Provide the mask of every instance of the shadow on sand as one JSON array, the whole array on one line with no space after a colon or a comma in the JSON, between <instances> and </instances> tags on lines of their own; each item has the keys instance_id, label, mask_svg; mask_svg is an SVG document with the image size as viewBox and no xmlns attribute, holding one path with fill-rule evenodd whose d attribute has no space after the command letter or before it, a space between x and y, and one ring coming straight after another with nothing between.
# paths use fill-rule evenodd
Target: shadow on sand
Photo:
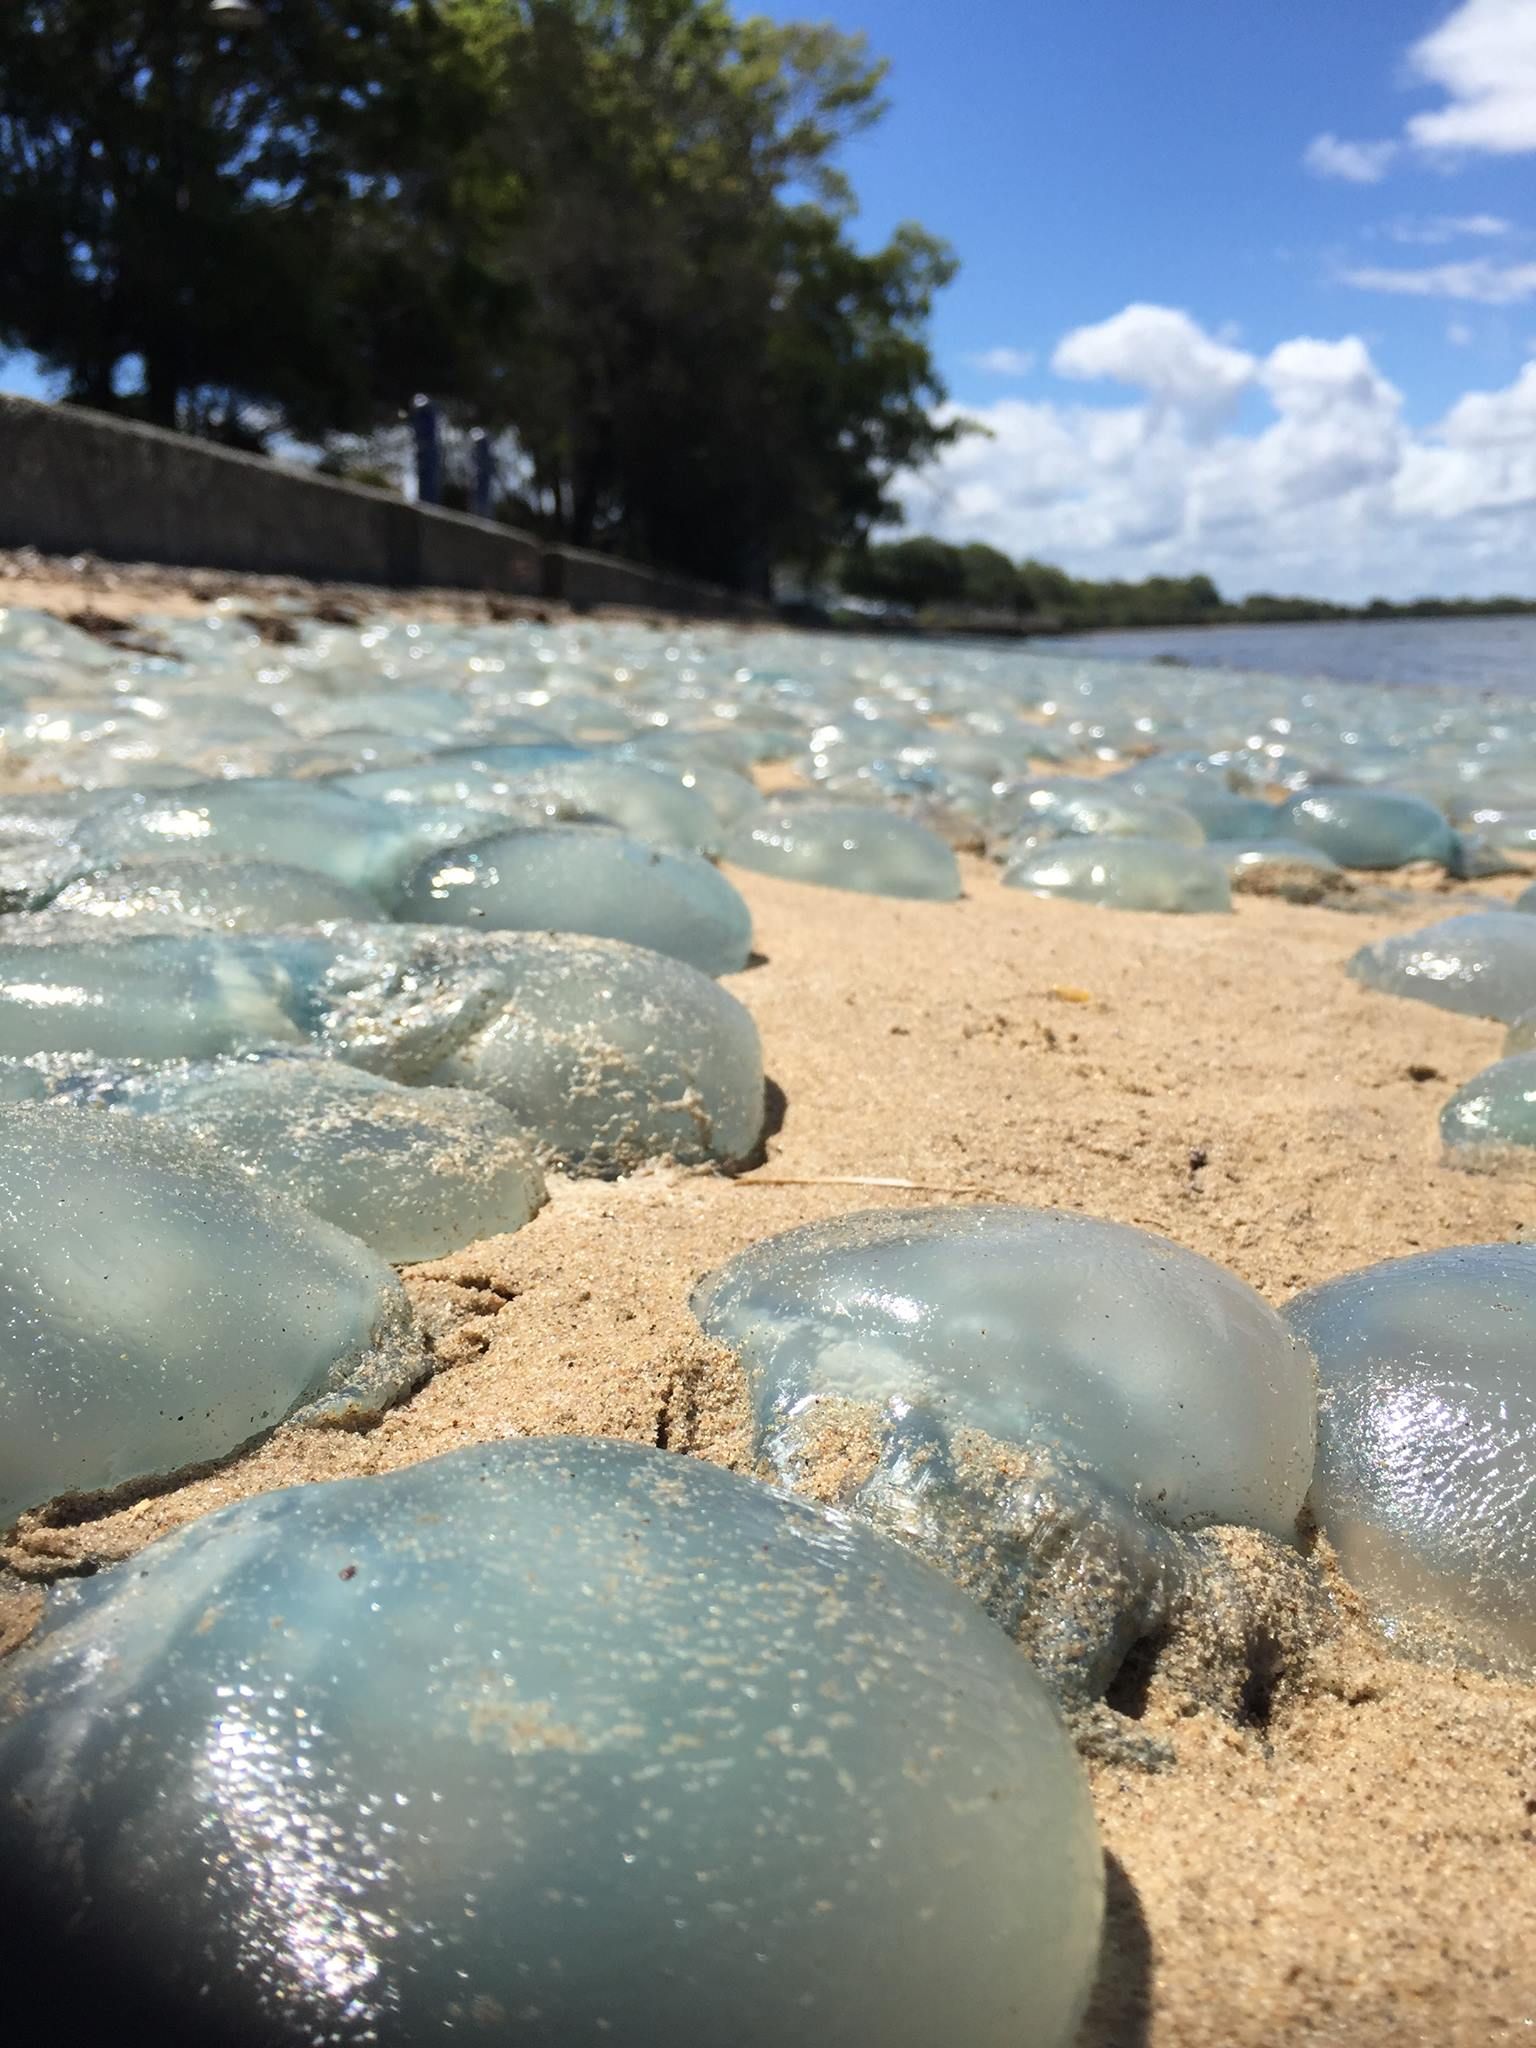
<instances>
[{"instance_id":1,"label":"shadow on sand","mask_svg":"<svg viewBox=\"0 0 1536 2048\"><path fill-rule=\"evenodd\" d=\"M1075 2048L1143 2048L1149 2037L1153 1944L1135 1887L1117 1858L1105 1851L1105 1918L1097 1976Z\"/></svg>"}]
</instances>

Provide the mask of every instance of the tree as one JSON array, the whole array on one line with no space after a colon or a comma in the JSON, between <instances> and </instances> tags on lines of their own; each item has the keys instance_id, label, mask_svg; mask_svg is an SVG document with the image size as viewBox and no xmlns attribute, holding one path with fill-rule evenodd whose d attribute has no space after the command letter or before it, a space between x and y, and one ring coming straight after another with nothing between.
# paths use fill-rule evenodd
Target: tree
<instances>
[{"instance_id":1,"label":"tree","mask_svg":"<svg viewBox=\"0 0 1536 2048\"><path fill-rule=\"evenodd\" d=\"M81 401L131 405L159 423L251 439L279 428L311 440L370 433L424 389L471 423L514 434L527 459L529 509L553 535L763 590L777 561L813 567L897 512L888 485L961 431L938 417L944 395L925 337L930 307L955 265L944 246L913 225L870 253L848 234L852 198L835 158L846 139L880 116L882 71L860 39L823 27L737 19L724 0L263 0L260 27L222 34L206 0L21 0L0 10L0 233L11 256L0 342L37 352Z\"/></svg>"},{"instance_id":2,"label":"tree","mask_svg":"<svg viewBox=\"0 0 1536 2048\"><path fill-rule=\"evenodd\" d=\"M1024 594L1019 571L1007 556L996 548L975 541L961 547L964 602L980 608L997 610L1014 608L1023 602Z\"/></svg>"},{"instance_id":3,"label":"tree","mask_svg":"<svg viewBox=\"0 0 1536 2048\"><path fill-rule=\"evenodd\" d=\"M960 549L925 535L876 545L851 555L844 567L844 585L851 593L921 609L926 605L959 602L965 594L965 567Z\"/></svg>"},{"instance_id":4,"label":"tree","mask_svg":"<svg viewBox=\"0 0 1536 2048\"><path fill-rule=\"evenodd\" d=\"M841 141L879 116L882 66L870 62L862 41L826 28L736 20L721 0L455 0L450 17L496 87L498 114L487 152L520 202L507 241L507 272L524 290L528 317L507 351L505 376L483 401L498 425L512 426L533 461L533 491L551 531L580 545L612 545L720 581L765 586L772 562L792 558L808 566L894 510L885 489L896 470L922 460L955 432L933 418L943 394L923 334L932 298L954 269L947 251L917 228L901 228L884 250L864 255L847 237L848 190L832 159Z\"/></svg>"},{"instance_id":5,"label":"tree","mask_svg":"<svg viewBox=\"0 0 1536 2048\"><path fill-rule=\"evenodd\" d=\"M1066 622L1074 620L1083 606L1079 586L1069 574L1058 567L1027 558L1020 566L1018 574L1028 610Z\"/></svg>"},{"instance_id":6,"label":"tree","mask_svg":"<svg viewBox=\"0 0 1536 2048\"><path fill-rule=\"evenodd\" d=\"M489 281L460 207L448 232L433 239L464 119L484 117L434 9L415 0L264 0L261 25L223 32L205 0L30 0L0 10L0 240L9 252L0 339L32 350L65 378L70 397L111 407L125 369L139 368L142 411L155 422L205 428L252 400L297 427L366 428L377 414L385 385L394 404L430 369L454 377L457 332Z\"/></svg>"}]
</instances>

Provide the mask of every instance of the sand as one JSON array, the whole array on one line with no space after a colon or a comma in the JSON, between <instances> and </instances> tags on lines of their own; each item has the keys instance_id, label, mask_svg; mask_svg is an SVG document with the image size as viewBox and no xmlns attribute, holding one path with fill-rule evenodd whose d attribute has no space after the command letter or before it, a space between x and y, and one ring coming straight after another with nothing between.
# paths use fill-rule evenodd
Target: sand
<instances>
[{"instance_id":1,"label":"sand","mask_svg":"<svg viewBox=\"0 0 1536 2048\"><path fill-rule=\"evenodd\" d=\"M1501 1027L1362 991L1342 971L1357 945L1466 899L1418 879L1419 904L1363 916L1248 897L1230 918L1143 916L1040 901L1000 888L992 868L965 860L966 900L939 906L850 896L731 871L752 906L762 963L726 982L757 1018L782 1120L760 1168L738 1179L658 1168L619 1183L561 1182L532 1225L406 1274L441 1353L438 1377L366 1436L285 1431L217 1473L66 1526L27 1525L9 1559L31 1585L0 1603L0 1630L24 1631L46 1576L119 1558L210 1507L274 1485L385 1469L514 1432L601 1432L738 1465L747 1462L745 1391L732 1360L702 1339L686 1307L695 1280L744 1244L800 1222L877 1204L1001 1199L1062 1206L1147 1226L1232 1267L1273 1301L1373 1259L1536 1231L1536 1173L1468 1174L1441 1164L1435 1122L1446 1096L1500 1051ZM1145 1712L1178 1754L1169 1771L1091 1767L1110 1868L1110 1923L1084 2048L1252 2048L1279 2043L1480 2048L1536 2029L1536 1690L1388 1656L1348 1610L1336 1630L1281 1687L1265 1725L1240 1728L1151 1694Z\"/></svg>"}]
</instances>

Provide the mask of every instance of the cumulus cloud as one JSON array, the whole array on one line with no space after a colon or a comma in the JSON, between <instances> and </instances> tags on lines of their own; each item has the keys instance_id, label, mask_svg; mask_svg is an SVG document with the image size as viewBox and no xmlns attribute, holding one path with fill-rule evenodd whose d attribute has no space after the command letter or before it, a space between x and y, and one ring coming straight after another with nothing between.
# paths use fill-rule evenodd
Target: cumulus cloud
<instances>
[{"instance_id":1,"label":"cumulus cloud","mask_svg":"<svg viewBox=\"0 0 1536 2048\"><path fill-rule=\"evenodd\" d=\"M1389 223L1385 231L1391 239L1400 243L1426 246L1441 245L1459 239L1501 237L1512 232L1512 225L1507 219L1483 213L1464 216L1440 216L1424 219L1404 218Z\"/></svg>"},{"instance_id":2,"label":"cumulus cloud","mask_svg":"<svg viewBox=\"0 0 1536 2048\"><path fill-rule=\"evenodd\" d=\"M1500 265L1487 259L1475 259L1411 269L1366 266L1343 271L1343 281L1363 289L1409 296L1441 298L1498 306L1514 305L1536 297L1536 262Z\"/></svg>"},{"instance_id":3,"label":"cumulus cloud","mask_svg":"<svg viewBox=\"0 0 1536 2048\"><path fill-rule=\"evenodd\" d=\"M1517 154L1536 150L1536 9L1529 0L1463 0L1444 21L1409 50L1409 65L1425 80L1443 89L1447 97L1444 106L1415 115L1406 129L1411 143L1424 151Z\"/></svg>"},{"instance_id":4,"label":"cumulus cloud","mask_svg":"<svg viewBox=\"0 0 1536 2048\"><path fill-rule=\"evenodd\" d=\"M1392 140L1368 141L1349 141L1326 132L1315 137L1307 146L1302 160L1306 168L1317 176L1359 184L1373 184L1381 181L1397 152L1398 145Z\"/></svg>"},{"instance_id":5,"label":"cumulus cloud","mask_svg":"<svg viewBox=\"0 0 1536 2048\"><path fill-rule=\"evenodd\" d=\"M1395 498L1398 515L1433 526L1500 515L1510 530L1524 532L1528 546L1536 534L1536 362L1527 362L1513 386L1501 391L1468 393L1459 400L1423 443L1409 447L1396 485Z\"/></svg>"},{"instance_id":6,"label":"cumulus cloud","mask_svg":"<svg viewBox=\"0 0 1536 2048\"><path fill-rule=\"evenodd\" d=\"M1407 123L1403 140L1352 141L1326 131L1309 142L1302 161L1314 175L1365 185L1379 183L1406 149L1445 163L1469 154L1512 155L1536 151L1536 4L1531 0L1461 0L1442 21L1407 50L1407 70L1445 95L1441 104L1414 115ZM1441 223L1453 232L1501 233L1508 225L1489 216L1473 216L1470 221ZM1447 239L1451 236L1405 234L1400 239Z\"/></svg>"},{"instance_id":7,"label":"cumulus cloud","mask_svg":"<svg viewBox=\"0 0 1536 2048\"><path fill-rule=\"evenodd\" d=\"M982 539L1014 555L1056 560L1085 575L1211 572L1226 590L1303 590L1341 597L1528 588L1536 552L1536 360L1505 390L1467 393L1428 431L1409 428L1400 395L1358 337L1286 339L1261 358L1231 349L1174 309L1141 306L1065 337L1056 355L1064 375L1110 376L1132 388L1128 400L1098 405L1005 398L973 412L991 435L962 439L933 467L900 486L911 526L957 540ZM1208 365L1207 383L1251 391L1268 407L1268 417L1246 433L1168 398L1199 383L1191 363ZM1133 350L1128 336L1159 343Z\"/></svg>"},{"instance_id":8,"label":"cumulus cloud","mask_svg":"<svg viewBox=\"0 0 1536 2048\"><path fill-rule=\"evenodd\" d=\"M971 366L987 374L1002 377L1024 377L1034 368L1036 358L1032 352L1006 346L998 346L969 356L967 360Z\"/></svg>"},{"instance_id":9,"label":"cumulus cloud","mask_svg":"<svg viewBox=\"0 0 1536 2048\"><path fill-rule=\"evenodd\" d=\"M1171 308L1137 302L1106 321L1074 329L1060 341L1050 365L1058 375L1084 380L1109 380L1141 389L1166 406L1198 413L1221 412L1255 377L1254 358L1206 333L1187 313Z\"/></svg>"}]
</instances>

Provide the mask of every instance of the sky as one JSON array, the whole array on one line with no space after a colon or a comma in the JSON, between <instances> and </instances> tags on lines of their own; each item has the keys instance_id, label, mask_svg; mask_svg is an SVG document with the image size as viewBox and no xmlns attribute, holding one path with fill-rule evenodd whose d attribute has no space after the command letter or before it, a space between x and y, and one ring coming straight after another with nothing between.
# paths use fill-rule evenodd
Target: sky
<instances>
[{"instance_id":1,"label":"sky","mask_svg":"<svg viewBox=\"0 0 1536 2048\"><path fill-rule=\"evenodd\" d=\"M1060 563L1082 576L1212 573L1225 592L1302 591L1338 598L1536 591L1536 0L1005 0L827 0L798 7L768 0L777 18L829 17L890 60L890 114L844 158L861 202L859 238L875 244L908 218L949 239L963 267L936 310L935 350L955 407L988 428L899 488L910 526Z\"/></svg>"}]
</instances>

